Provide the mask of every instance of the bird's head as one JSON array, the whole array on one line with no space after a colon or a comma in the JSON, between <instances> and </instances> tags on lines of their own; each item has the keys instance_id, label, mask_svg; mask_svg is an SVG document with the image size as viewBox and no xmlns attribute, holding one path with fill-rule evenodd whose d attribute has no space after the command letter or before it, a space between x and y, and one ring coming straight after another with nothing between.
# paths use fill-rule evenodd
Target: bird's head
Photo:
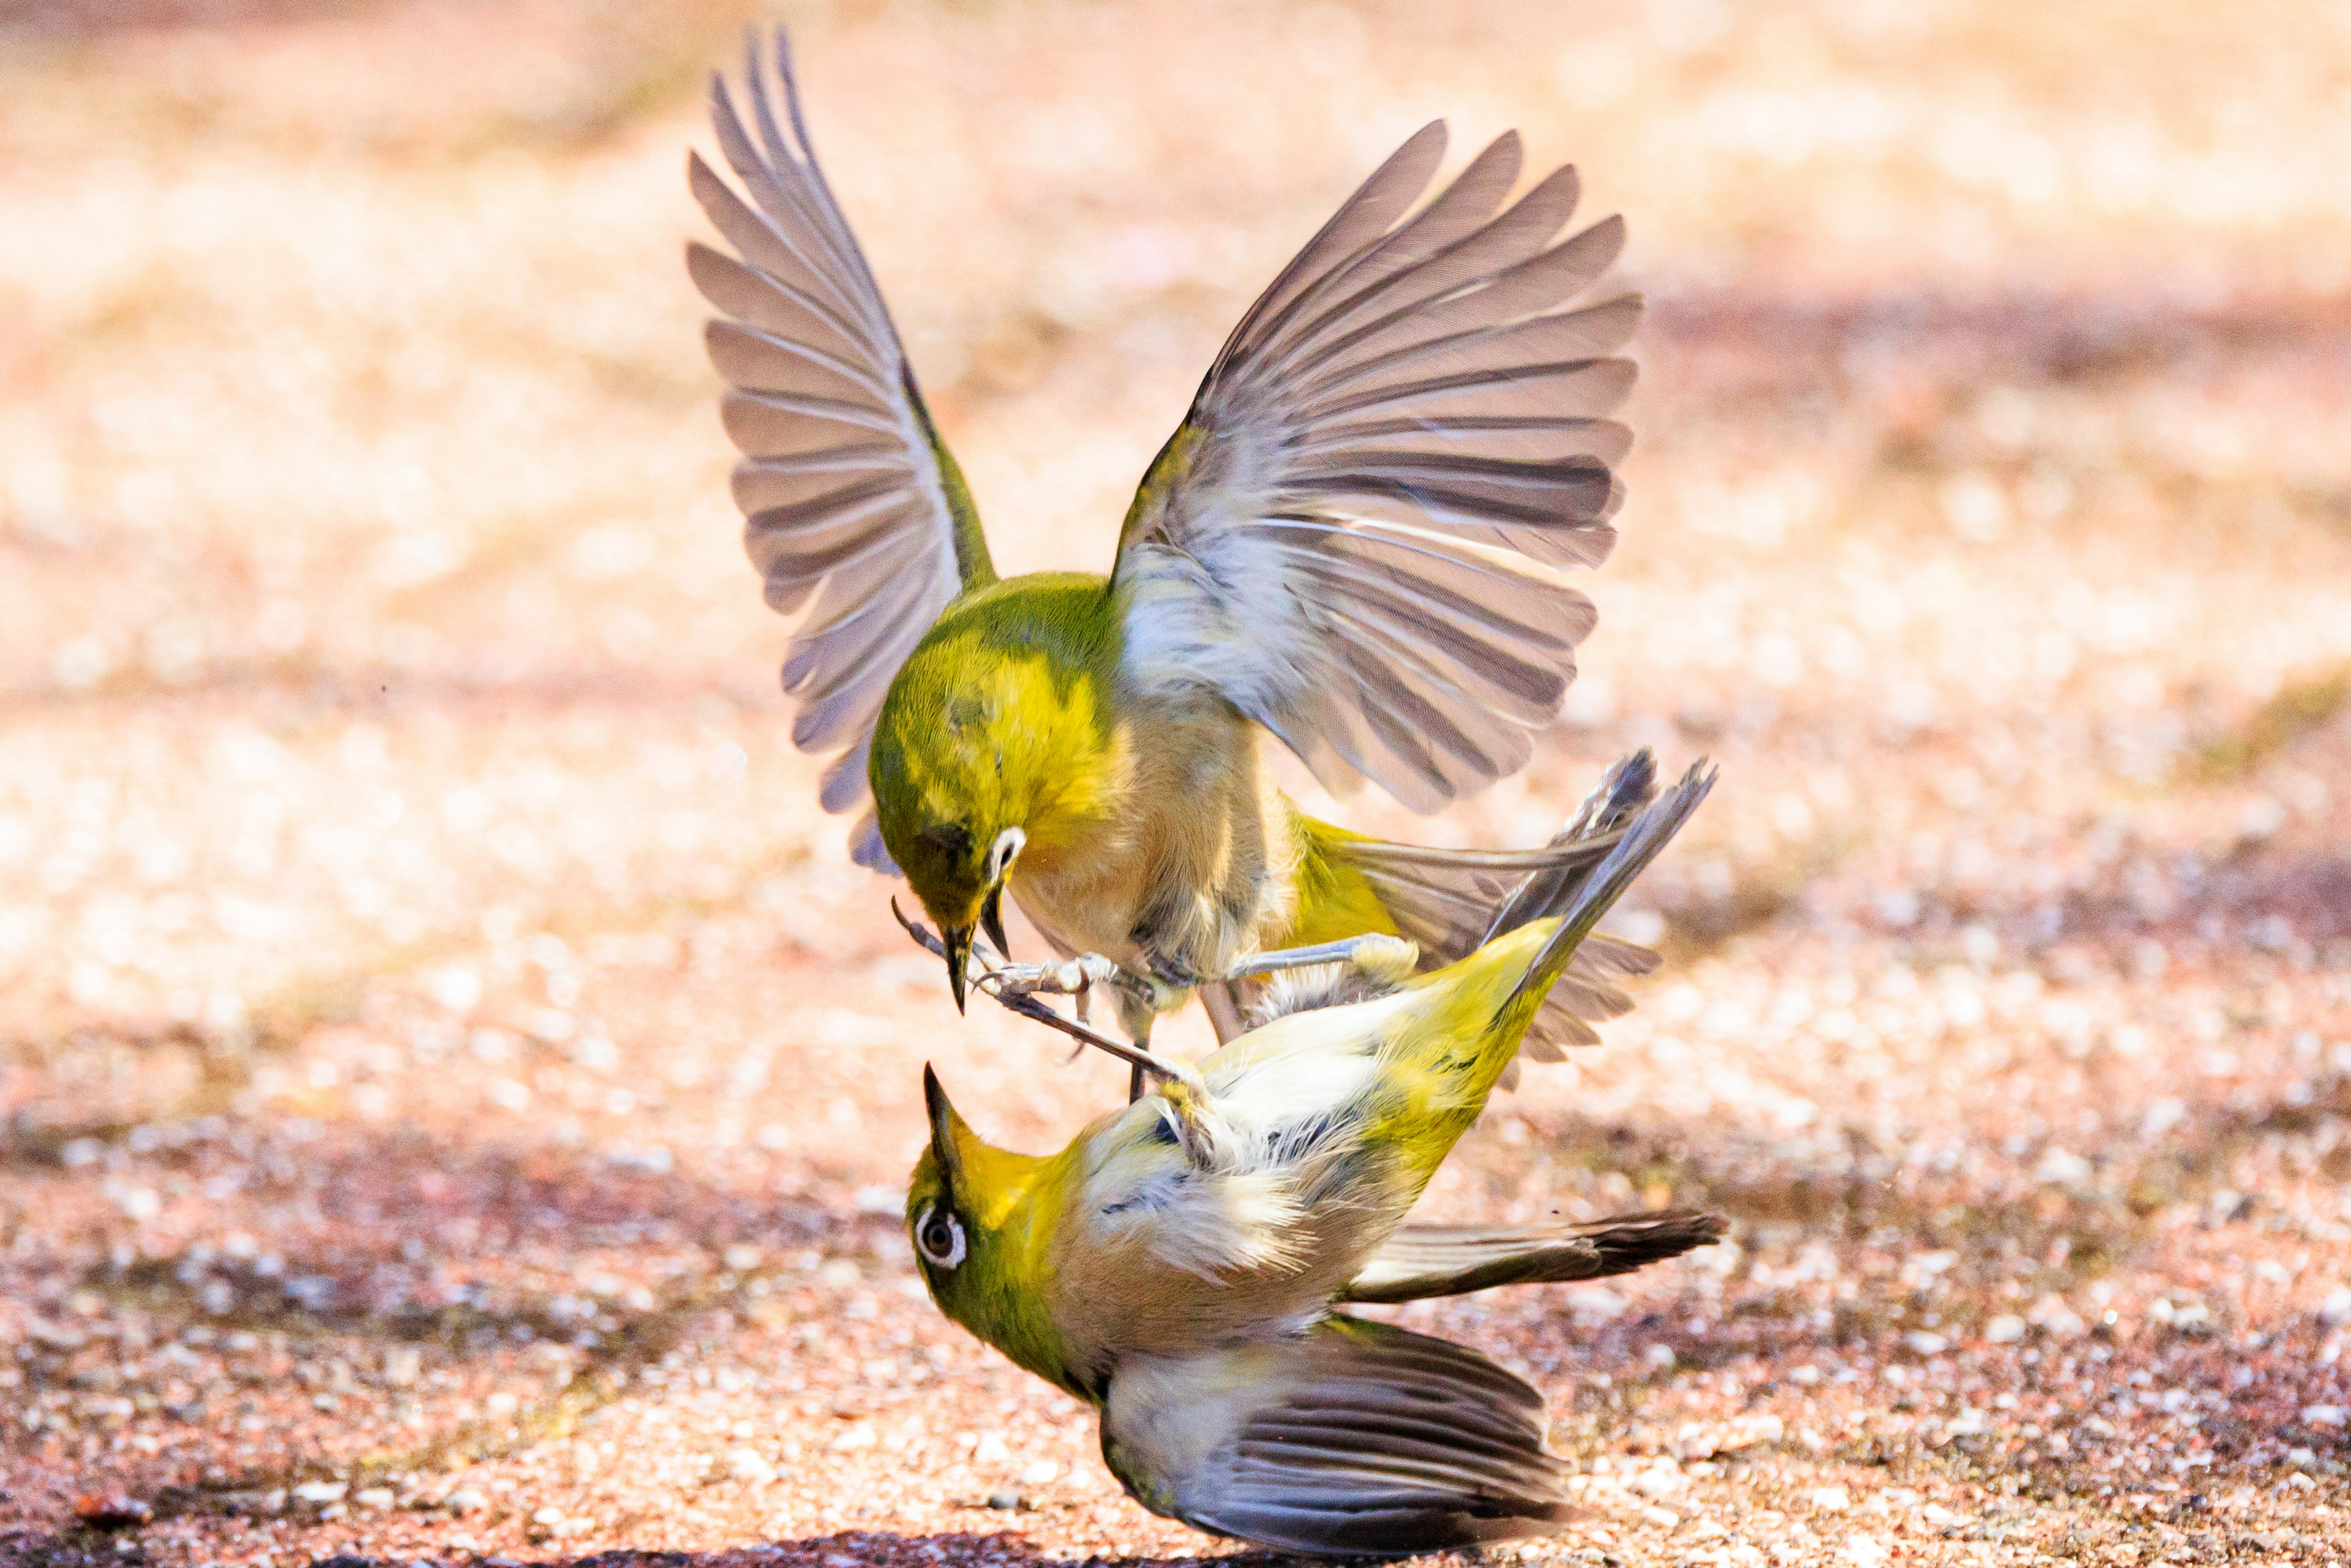
<instances>
[{"instance_id":1,"label":"bird's head","mask_svg":"<svg viewBox=\"0 0 2351 1568\"><path fill-rule=\"evenodd\" d=\"M932 821L892 839L888 826L890 812L882 812L885 842L929 916L939 925L954 998L959 1012L965 1008L967 960L976 930L985 932L1000 956L1008 956L1008 944L1001 920L1005 883L1028 838L1019 824L990 828L966 821Z\"/></svg>"},{"instance_id":2,"label":"bird's head","mask_svg":"<svg viewBox=\"0 0 2351 1568\"><path fill-rule=\"evenodd\" d=\"M934 1071L925 1065L924 1083L931 1135L910 1179L905 1218L925 1284L942 1312L1028 1368L1066 1386L1070 1381L1042 1300L1054 1224L1059 1216L1053 1159L1000 1150L982 1140L952 1107Z\"/></svg>"}]
</instances>

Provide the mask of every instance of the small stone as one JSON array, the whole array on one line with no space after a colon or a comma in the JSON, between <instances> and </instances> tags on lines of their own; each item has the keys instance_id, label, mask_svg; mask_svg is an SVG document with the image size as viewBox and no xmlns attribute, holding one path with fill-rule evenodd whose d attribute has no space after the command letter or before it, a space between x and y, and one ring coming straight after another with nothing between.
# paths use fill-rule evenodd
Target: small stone
<instances>
[{"instance_id":1,"label":"small stone","mask_svg":"<svg viewBox=\"0 0 2351 1568\"><path fill-rule=\"evenodd\" d=\"M564 1522L565 1517L561 1510L551 1505L536 1510L530 1517L532 1523L545 1527L552 1528Z\"/></svg>"},{"instance_id":2,"label":"small stone","mask_svg":"<svg viewBox=\"0 0 2351 1568\"><path fill-rule=\"evenodd\" d=\"M2314 1426L2341 1427L2346 1424L2346 1413L2343 1407L2332 1405L2320 1404L2305 1406L2299 1412L2303 1423Z\"/></svg>"},{"instance_id":3,"label":"small stone","mask_svg":"<svg viewBox=\"0 0 2351 1568\"><path fill-rule=\"evenodd\" d=\"M394 1492L389 1488L374 1487L361 1490L353 1496L352 1500L361 1508L379 1510L392 1508L396 1500Z\"/></svg>"},{"instance_id":4,"label":"small stone","mask_svg":"<svg viewBox=\"0 0 2351 1568\"><path fill-rule=\"evenodd\" d=\"M321 1505L340 1501L347 1493L347 1484L340 1482L315 1481L300 1484L290 1490L293 1500L302 1502Z\"/></svg>"},{"instance_id":5,"label":"small stone","mask_svg":"<svg viewBox=\"0 0 2351 1568\"><path fill-rule=\"evenodd\" d=\"M2022 1317L2010 1312L1993 1316L1984 1326L1984 1338L1989 1343L2002 1344L2016 1343L2024 1337L2028 1326Z\"/></svg>"},{"instance_id":6,"label":"small stone","mask_svg":"<svg viewBox=\"0 0 2351 1568\"><path fill-rule=\"evenodd\" d=\"M856 1452L874 1447L879 1438L871 1422L858 1422L835 1437L828 1446L831 1451L837 1453Z\"/></svg>"},{"instance_id":7,"label":"small stone","mask_svg":"<svg viewBox=\"0 0 2351 1568\"><path fill-rule=\"evenodd\" d=\"M470 1488L463 1488L452 1491L444 1500L444 1506L454 1513L463 1514L481 1511L488 1506L488 1498L480 1490Z\"/></svg>"},{"instance_id":8,"label":"small stone","mask_svg":"<svg viewBox=\"0 0 2351 1568\"><path fill-rule=\"evenodd\" d=\"M1670 1529L1679 1524L1681 1516L1672 1511L1659 1506L1651 1505L1643 1509L1640 1517L1643 1522L1657 1527Z\"/></svg>"},{"instance_id":9,"label":"small stone","mask_svg":"<svg viewBox=\"0 0 2351 1568\"><path fill-rule=\"evenodd\" d=\"M1813 1489L1809 1492L1809 1501L1813 1510L1823 1512L1843 1512L1851 1507L1851 1495L1843 1486L1830 1486Z\"/></svg>"},{"instance_id":10,"label":"small stone","mask_svg":"<svg viewBox=\"0 0 2351 1568\"><path fill-rule=\"evenodd\" d=\"M1014 1490L1006 1489L990 1492L986 1500L986 1506L991 1510L1005 1511L1016 1511L1022 1506L1023 1500L1021 1494Z\"/></svg>"},{"instance_id":11,"label":"small stone","mask_svg":"<svg viewBox=\"0 0 2351 1568\"><path fill-rule=\"evenodd\" d=\"M405 1387L413 1385L422 1373L422 1354L416 1346L393 1346L384 1354L382 1367L382 1381L389 1387Z\"/></svg>"},{"instance_id":12,"label":"small stone","mask_svg":"<svg viewBox=\"0 0 2351 1568\"><path fill-rule=\"evenodd\" d=\"M73 1510L76 1520L88 1528L104 1531L124 1530L142 1526L152 1521L152 1508L142 1500L120 1491L97 1491L80 1494L74 1500Z\"/></svg>"},{"instance_id":13,"label":"small stone","mask_svg":"<svg viewBox=\"0 0 2351 1568\"><path fill-rule=\"evenodd\" d=\"M1965 1522L1965 1516L1938 1504L1929 1502L1920 1510L1920 1517L1928 1523L1939 1527L1949 1527Z\"/></svg>"},{"instance_id":14,"label":"small stone","mask_svg":"<svg viewBox=\"0 0 2351 1568\"><path fill-rule=\"evenodd\" d=\"M1905 1335L1904 1343L1913 1353L1924 1356L1934 1356L1949 1349L1949 1341L1941 1334L1925 1331L1914 1331Z\"/></svg>"},{"instance_id":15,"label":"small stone","mask_svg":"<svg viewBox=\"0 0 2351 1568\"><path fill-rule=\"evenodd\" d=\"M1051 1459L1039 1459L1028 1464L1019 1473L1018 1479L1025 1486L1044 1486L1054 1480L1061 1474L1061 1466Z\"/></svg>"},{"instance_id":16,"label":"small stone","mask_svg":"<svg viewBox=\"0 0 2351 1568\"><path fill-rule=\"evenodd\" d=\"M762 1455L751 1448L737 1448L729 1452L726 1459L727 1472L731 1479L758 1485L764 1485L773 1481L777 1476L776 1468Z\"/></svg>"},{"instance_id":17,"label":"small stone","mask_svg":"<svg viewBox=\"0 0 2351 1568\"><path fill-rule=\"evenodd\" d=\"M1001 1434L988 1433L979 1438L972 1455L972 1463L982 1465L999 1465L1008 1462L1010 1458L1008 1446Z\"/></svg>"}]
</instances>

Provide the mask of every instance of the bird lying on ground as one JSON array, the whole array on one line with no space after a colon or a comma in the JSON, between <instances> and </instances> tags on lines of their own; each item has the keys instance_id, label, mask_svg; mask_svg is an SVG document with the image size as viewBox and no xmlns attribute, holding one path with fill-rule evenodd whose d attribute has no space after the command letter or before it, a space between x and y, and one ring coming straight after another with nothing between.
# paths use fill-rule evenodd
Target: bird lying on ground
<instances>
[{"instance_id":1,"label":"bird lying on ground","mask_svg":"<svg viewBox=\"0 0 2351 1568\"><path fill-rule=\"evenodd\" d=\"M1089 1125L1057 1156L1025 1156L986 1145L953 1110L934 1071L925 1071L932 1137L911 1180L906 1218L926 1286L941 1311L1033 1373L1097 1406L1105 1463L1144 1506L1208 1531L1290 1551L1395 1556L1545 1532L1569 1515L1538 1392L1472 1350L1332 1310L1347 1300L1394 1301L1524 1281L1583 1278L1625 1270L1716 1239L1719 1223L1698 1215L1652 1216L1552 1233L1457 1234L1391 1251L1397 1225L1479 1111L1575 946L1702 800L1713 776L1696 768L1630 824L1593 874L1460 962L1420 975L1408 953L1360 950L1353 966L1380 994L1276 1018L1188 1068L1157 1075L1155 1091Z\"/></svg>"},{"instance_id":2,"label":"bird lying on ground","mask_svg":"<svg viewBox=\"0 0 2351 1568\"><path fill-rule=\"evenodd\" d=\"M1586 872L1610 846L1595 840L1520 852L1428 850L1364 838L1303 814L1269 778L1259 742L1270 731L1334 789L1368 779L1413 809L1430 811L1525 765L1533 731L1556 718L1594 612L1563 575L1609 554L1629 431L1606 417L1629 390L1636 295L1562 309L1611 266L1624 235L1614 217L1561 239L1580 192L1573 169L1556 170L1505 207L1523 157L1515 132L1498 139L1432 196L1444 126L1415 134L1345 203L1242 318L1129 507L1110 577L1057 571L998 580L966 483L932 422L877 284L812 154L782 37L774 48L786 113L779 121L754 46L747 126L722 78L713 83L716 137L748 202L695 155L691 189L736 254L691 246L689 271L721 316L706 331L728 431L744 455L733 485L770 604L801 619L783 670L799 747L838 755L820 789L828 810L870 806L852 841L862 864L900 870L939 930L958 1008L977 932L1008 958L1000 901L1008 893L1068 964L997 967L1000 983L1049 990L1108 985L1131 1039L1204 985L1221 1038L1238 1029L1238 1005L1219 989L1365 933L1407 937L1433 967L1476 946L1497 889L1545 867ZM1594 936L1575 956L1531 1052L1596 1039L1587 1023L1628 1006L1611 981L1655 961L1633 945Z\"/></svg>"}]
</instances>

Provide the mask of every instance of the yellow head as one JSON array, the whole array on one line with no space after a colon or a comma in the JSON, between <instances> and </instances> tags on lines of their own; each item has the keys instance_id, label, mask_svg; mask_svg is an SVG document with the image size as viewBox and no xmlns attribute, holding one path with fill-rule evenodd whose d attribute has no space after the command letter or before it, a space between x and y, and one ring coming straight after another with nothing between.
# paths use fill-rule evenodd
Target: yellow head
<instances>
[{"instance_id":1,"label":"yellow head","mask_svg":"<svg viewBox=\"0 0 2351 1568\"><path fill-rule=\"evenodd\" d=\"M1081 1396L1093 1397L1078 1369L1069 1364L1066 1342L1054 1327L1043 1295L1065 1185L1066 1158L1031 1156L998 1149L982 1140L954 1110L934 1071L926 1064L924 1082L932 1135L911 1176L905 1216L918 1266L931 1296L942 1312L1029 1370Z\"/></svg>"},{"instance_id":2,"label":"yellow head","mask_svg":"<svg viewBox=\"0 0 2351 1568\"><path fill-rule=\"evenodd\" d=\"M1108 596L1099 579L1054 576L1015 579L966 595L927 632L893 681L878 716L867 773L883 842L942 936L957 1006L963 1006L965 959L977 928L1003 948L1000 902L1006 880L1023 852L1049 851L1102 806L1116 647Z\"/></svg>"}]
</instances>

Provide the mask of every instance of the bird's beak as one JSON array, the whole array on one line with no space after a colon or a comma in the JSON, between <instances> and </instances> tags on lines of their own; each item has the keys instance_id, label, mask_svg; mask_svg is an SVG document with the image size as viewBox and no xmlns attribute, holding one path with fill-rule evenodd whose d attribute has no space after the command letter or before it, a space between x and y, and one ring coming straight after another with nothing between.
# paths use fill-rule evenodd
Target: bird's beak
<instances>
[{"instance_id":1,"label":"bird's beak","mask_svg":"<svg viewBox=\"0 0 2351 1568\"><path fill-rule=\"evenodd\" d=\"M980 927L989 938L1000 958L1008 960L1011 956L1002 920L1001 906L1003 895L1003 884L999 883L987 893L982 904L979 917Z\"/></svg>"},{"instance_id":2,"label":"bird's beak","mask_svg":"<svg viewBox=\"0 0 2351 1568\"><path fill-rule=\"evenodd\" d=\"M924 1075L924 1090L933 1150L946 1190L952 1194L962 1175L961 1152L956 1134L961 1124L933 1068L926 1061Z\"/></svg>"},{"instance_id":3,"label":"bird's beak","mask_svg":"<svg viewBox=\"0 0 2351 1568\"><path fill-rule=\"evenodd\" d=\"M953 997L960 1015L965 1011L967 989L967 967L972 943L973 928L969 925L956 927L942 925L941 940Z\"/></svg>"}]
</instances>

